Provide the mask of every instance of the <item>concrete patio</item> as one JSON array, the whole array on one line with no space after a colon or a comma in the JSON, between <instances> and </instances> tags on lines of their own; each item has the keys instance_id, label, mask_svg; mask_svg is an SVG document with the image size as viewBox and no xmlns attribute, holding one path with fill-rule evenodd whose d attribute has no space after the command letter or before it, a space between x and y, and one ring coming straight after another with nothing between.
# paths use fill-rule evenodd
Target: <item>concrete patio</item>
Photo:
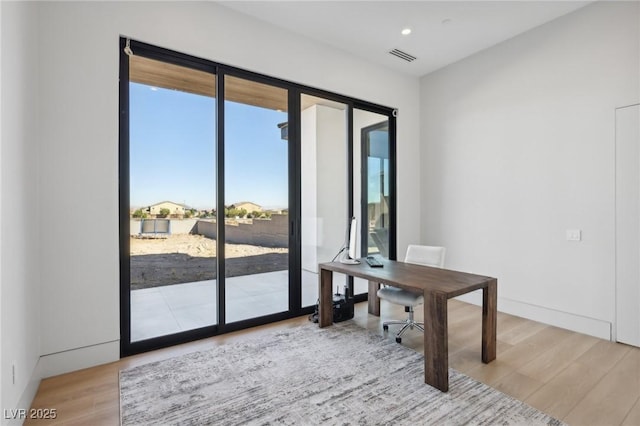
<instances>
[{"instance_id":1,"label":"concrete patio","mask_svg":"<svg viewBox=\"0 0 640 426\"><path fill-rule=\"evenodd\" d=\"M137 341L216 324L217 318L216 280L203 281L163 286L131 291L131 341ZM226 278L226 320L229 323L288 310L288 271L273 272ZM318 274L303 270L302 279L302 306L316 305L318 292ZM337 279L334 282L344 282Z\"/></svg>"}]
</instances>

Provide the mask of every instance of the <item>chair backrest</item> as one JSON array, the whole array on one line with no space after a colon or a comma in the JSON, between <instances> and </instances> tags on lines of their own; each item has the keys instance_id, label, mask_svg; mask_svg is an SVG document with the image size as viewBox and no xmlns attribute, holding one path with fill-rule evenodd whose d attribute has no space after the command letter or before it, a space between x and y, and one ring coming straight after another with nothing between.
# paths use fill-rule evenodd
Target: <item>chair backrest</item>
<instances>
[{"instance_id":1,"label":"chair backrest","mask_svg":"<svg viewBox=\"0 0 640 426\"><path fill-rule=\"evenodd\" d=\"M446 250L445 247L414 245L409 245L405 257L405 262L409 263L442 268L444 266L445 254Z\"/></svg>"}]
</instances>

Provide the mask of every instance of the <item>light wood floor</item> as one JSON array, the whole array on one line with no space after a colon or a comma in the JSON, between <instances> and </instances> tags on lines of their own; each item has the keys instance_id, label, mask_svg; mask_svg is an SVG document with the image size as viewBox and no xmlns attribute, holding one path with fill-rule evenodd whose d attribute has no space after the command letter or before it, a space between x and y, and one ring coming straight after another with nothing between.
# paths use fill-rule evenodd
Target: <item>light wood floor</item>
<instances>
[{"instance_id":1,"label":"light wood floor","mask_svg":"<svg viewBox=\"0 0 640 426\"><path fill-rule=\"evenodd\" d=\"M481 312L479 307L454 300L449 300L449 359L451 367L562 420L571 425L640 425L640 349L610 342L501 313L498 314L498 355L495 361L486 365L480 361L480 342ZM121 369L212 347L281 329L294 327L307 322L306 316L131 357L113 363L43 380L31 408L56 408L57 420L26 421L25 425L36 424L59 425L119 425L119 404L118 373ZM381 333L381 319L367 314L366 302L356 305L355 321L362 326ZM402 344L423 352L421 333L415 330L405 333ZM381 318L404 318L404 309L383 303ZM389 338L394 339L392 328Z\"/></svg>"}]
</instances>

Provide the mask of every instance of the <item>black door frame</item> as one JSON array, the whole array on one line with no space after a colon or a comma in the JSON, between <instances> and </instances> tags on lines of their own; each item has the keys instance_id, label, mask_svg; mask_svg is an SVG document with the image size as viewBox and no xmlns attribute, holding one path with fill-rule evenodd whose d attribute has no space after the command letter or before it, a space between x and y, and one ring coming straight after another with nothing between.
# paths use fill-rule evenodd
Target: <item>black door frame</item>
<instances>
[{"instance_id":1,"label":"black door frame","mask_svg":"<svg viewBox=\"0 0 640 426\"><path fill-rule=\"evenodd\" d=\"M395 221L396 217L396 177L395 173L396 167L396 150L395 137L391 138L391 121L392 115L388 120L365 127L361 129L361 175L363 178L361 181L361 219L363 224L368 223L368 183L366 179L368 178L368 151L367 146L368 140L368 133L387 126L389 151L389 198L388 202L389 214L389 237L388 258L393 260L397 260L396 229ZM368 243L368 237L366 233L362 231L361 236L361 247L366 247Z\"/></svg>"},{"instance_id":2,"label":"black door frame","mask_svg":"<svg viewBox=\"0 0 640 426\"><path fill-rule=\"evenodd\" d=\"M278 321L312 313L314 307L301 308L301 222L301 165L300 155L301 127L300 98L302 94L314 95L346 104L347 108L349 183L348 181L349 216L353 216L353 108L380 113L389 117L389 138L393 142L395 162L395 122L394 109L249 71L121 37L119 45L120 65L119 100L119 216L120 238L120 353L122 357ZM126 45L137 55L207 72L216 76L216 128L217 215L217 287L218 319L217 324L201 328L135 342L131 342L130 268L129 163L129 57L125 52ZM224 204L224 84L225 76L233 76L288 89L289 151L289 306L288 311L226 324L224 266ZM390 219L390 254L393 250L395 259L395 164L389 168L394 184L390 191L393 195L392 212ZM357 301L366 300L366 294L355 297Z\"/></svg>"}]
</instances>

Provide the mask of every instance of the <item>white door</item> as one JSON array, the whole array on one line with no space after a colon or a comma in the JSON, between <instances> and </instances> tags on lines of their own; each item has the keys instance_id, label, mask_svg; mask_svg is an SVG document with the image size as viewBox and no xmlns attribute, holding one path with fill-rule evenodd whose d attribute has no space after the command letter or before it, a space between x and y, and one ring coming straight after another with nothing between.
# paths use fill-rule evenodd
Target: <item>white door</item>
<instances>
[{"instance_id":1,"label":"white door","mask_svg":"<svg viewBox=\"0 0 640 426\"><path fill-rule=\"evenodd\" d=\"M616 341L640 347L640 104L616 109Z\"/></svg>"}]
</instances>

